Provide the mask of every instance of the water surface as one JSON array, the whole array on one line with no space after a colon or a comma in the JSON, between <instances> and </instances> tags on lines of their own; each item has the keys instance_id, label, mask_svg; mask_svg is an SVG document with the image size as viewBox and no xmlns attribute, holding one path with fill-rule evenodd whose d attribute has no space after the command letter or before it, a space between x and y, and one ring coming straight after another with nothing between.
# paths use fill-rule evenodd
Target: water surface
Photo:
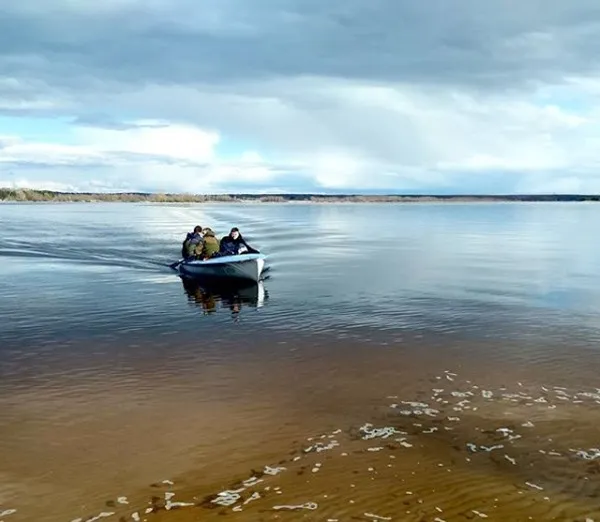
<instances>
[{"instance_id":1,"label":"water surface","mask_svg":"<svg viewBox=\"0 0 600 522\"><path fill-rule=\"evenodd\" d=\"M200 506L147 514L157 519L190 520L222 512L205 506L206 499L267 464L285 461L288 474L277 474L267 491L241 511L221 508L242 520L305 517L375 520L368 513L409 520L471 518L478 502L502 519L572 520L598 512L596 475L570 449L591 449L597 404L591 395L599 385L600 250L592 232L600 210L595 204L325 204L153 205L152 204L7 204L0 207L0 514L16 508L5 520L87 520L104 512L116 518L147 510L147 502L173 483L177 497ZM269 256L269 276L259 287L207 288L180 279L167 265L177 259L184 234L198 223L222 234L238 225L249 242ZM473 433L502 428L507 418L519 419L512 430L536 417L532 441L514 448L496 461L493 451L476 467L463 452ZM475 394L483 402L462 415L460 437L440 408L434 425L389 410L395 400L436 402L450 392ZM392 438L393 449L367 451L355 434L366 423L386 422L412 440L410 449ZM293 456L314 436L337 441L329 466L301 468ZM317 510L274 510L268 493L302 504L320 496ZM440 498L426 490L440 463L448 467L445 483L455 485ZM552 495L532 496L541 491L522 484L536 480L556 489ZM541 451L561 453L564 463L532 458ZM520 391L527 394L522 405L502 396ZM557 386L568 390L569 398L546 397ZM376 459L391 475L372 475ZM550 438L565 448L547 448L539 442ZM405 480L420 477L398 491L398 474ZM506 500L494 502L478 483ZM581 448L568 447L575 429ZM351 492L359 470L361 494ZM480 389L488 387L493 398L481 398ZM340 454L357 457L349 465ZM388 451L405 451L396 460ZM533 477L519 475L533 467ZM129 505L115 501L127 495ZM586 416L573 414L585 406Z\"/></svg>"}]
</instances>

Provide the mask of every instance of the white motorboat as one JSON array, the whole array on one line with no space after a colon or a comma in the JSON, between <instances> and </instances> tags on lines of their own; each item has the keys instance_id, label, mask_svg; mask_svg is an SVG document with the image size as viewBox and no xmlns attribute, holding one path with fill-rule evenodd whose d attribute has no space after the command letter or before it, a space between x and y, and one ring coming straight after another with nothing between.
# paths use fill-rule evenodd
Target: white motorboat
<instances>
[{"instance_id":1,"label":"white motorboat","mask_svg":"<svg viewBox=\"0 0 600 522\"><path fill-rule=\"evenodd\" d=\"M176 267L182 275L198 277L212 277L236 279L247 280L258 282L265 269L265 264L266 256L259 253L247 253L235 255L217 257L206 260L183 260L178 263Z\"/></svg>"}]
</instances>

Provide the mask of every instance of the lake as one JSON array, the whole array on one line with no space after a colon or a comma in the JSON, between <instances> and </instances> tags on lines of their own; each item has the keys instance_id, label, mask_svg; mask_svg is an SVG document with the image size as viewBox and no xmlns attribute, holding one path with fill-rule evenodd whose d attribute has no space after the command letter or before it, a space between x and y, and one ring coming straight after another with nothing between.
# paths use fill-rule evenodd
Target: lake
<instances>
[{"instance_id":1,"label":"lake","mask_svg":"<svg viewBox=\"0 0 600 522\"><path fill-rule=\"evenodd\" d=\"M0 521L210 520L226 514L230 520L465 520L584 520L600 516L600 453L597 436L600 408L600 248L594 233L600 206L588 203L295 204L2 204L0 209ZM207 287L183 280L168 265L178 259L183 238L196 225L209 226L221 236L237 225L249 243L268 255L269 272L261 284L242 287Z\"/></svg>"}]
</instances>

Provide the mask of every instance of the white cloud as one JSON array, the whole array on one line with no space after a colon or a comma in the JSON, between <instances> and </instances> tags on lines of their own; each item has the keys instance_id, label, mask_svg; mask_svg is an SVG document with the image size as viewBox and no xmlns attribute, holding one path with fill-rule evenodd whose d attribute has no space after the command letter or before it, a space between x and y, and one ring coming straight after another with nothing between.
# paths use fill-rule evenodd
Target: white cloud
<instances>
[{"instance_id":1,"label":"white cloud","mask_svg":"<svg viewBox=\"0 0 600 522\"><path fill-rule=\"evenodd\" d=\"M74 126L74 144L27 142L15 137L1 139L0 162L45 162L55 165L95 162L118 173L118 180L135 189L191 191L226 190L227 186L280 184L302 173L318 189L351 190L404 190L453 189L453 178L469 175L483 185L490 172L507 171L514 174L504 192L524 188L536 192L563 187L587 191L597 187L594 171L600 136L596 123L598 110L593 108L586 113L571 111L551 103L539 103L536 90L518 98L510 94L457 92L438 88L422 89L400 84L374 86L354 81L328 82L306 78L300 88L296 82L264 82L260 95L221 91L206 89L181 89L174 105L160 104L163 97L173 94L169 88L155 86L139 95L134 107L148 117L124 123L123 128ZM276 152L266 158L257 150L247 149L234 158L219 158L218 149L224 138L238 134L253 140L258 145ZM131 105L133 93L114 93L109 96L117 111ZM556 176L559 171L573 174ZM159 110L151 108L158 100Z\"/></svg>"},{"instance_id":2,"label":"white cloud","mask_svg":"<svg viewBox=\"0 0 600 522\"><path fill-rule=\"evenodd\" d=\"M196 162L208 162L214 159L214 150L220 139L219 133L204 130L190 125L171 124L149 120L134 121L134 127L120 130L86 127L77 128L77 135L83 147L93 147L104 153L128 153L152 156L162 156L166 158ZM155 127L150 125L159 124Z\"/></svg>"},{"instance_id":3,"label":"white cloud","mask_svg":"<svg viewBox=\"0 0 600 522\"><path fill-rule=\"evenodd\" d=\"M17 136L0 136L0 165L29 164L35 172L35 166L52 167L50 174L55 175L58 167L75 167L82 164L93 164L105 171L109 170L113 173L105 185L95 183L96 188L113 189L115 177L123 188L131 190L144 190L150 187L156 190L190 192L209 192L222 188L229 183L244 183L267 182L275 177L274 167L267 164L256 151L244 151L239 158L224 160L215 154L220 137L217 133L189 125L173 124L164 121L138 120L129 123L130 127L118 130L86 126L76 128L74 135L75 145L26 141ZM81 178L69 184L44 179L36 181L20 177L8 185L25 188L71 187L69 189L90 190L90 181Z\"/></svg>"}]
</instances>

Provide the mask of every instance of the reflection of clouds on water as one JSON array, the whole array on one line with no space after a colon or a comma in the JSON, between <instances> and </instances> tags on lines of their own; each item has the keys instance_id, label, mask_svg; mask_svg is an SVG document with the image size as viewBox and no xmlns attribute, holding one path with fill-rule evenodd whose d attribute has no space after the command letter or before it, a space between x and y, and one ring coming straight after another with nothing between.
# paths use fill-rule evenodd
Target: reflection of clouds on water
<instances>
[{"instance_id":1,"label":"reflection of clouds on water","mask_svg":"<svg viewBox=\"0 0 600 522\"><path fill-rule=\"evenodd\" d=\"M364 251L364 270L375 287L388 288L392 280L397 288L421 294L441 294L489 299L493 301L520 302L555 306L565 299L595 308L599 307L597 279L590 280L588 275L595 272L600 261L600 249L590 238L593 231L593 207L584 208L573 205L507 205L452 204L448 205L421 205L387 208L371 236L357 242ZM365 218L368 212L359 214Z\"/></svg>"}]
</instances>

